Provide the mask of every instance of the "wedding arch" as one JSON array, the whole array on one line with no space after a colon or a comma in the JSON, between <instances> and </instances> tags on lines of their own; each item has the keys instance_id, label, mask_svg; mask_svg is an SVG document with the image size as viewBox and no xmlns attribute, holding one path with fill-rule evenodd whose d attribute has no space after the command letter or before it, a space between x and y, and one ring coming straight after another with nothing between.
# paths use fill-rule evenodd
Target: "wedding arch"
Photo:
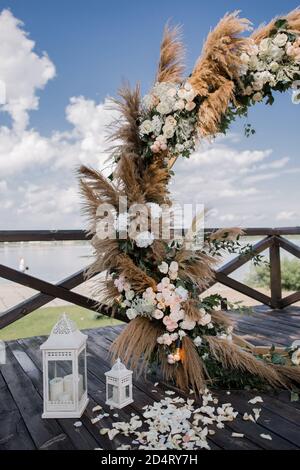
<instances>
[{"instance_id":1,"label":"wedding arch","mask_svg":"<svg viewBox=\"0 0 300 470\"><path fill-rule=\"evenodd\" d=\"M129 205L144 205L147 209L133 222L143 223L151 218L160 223L162 218L162 205L172 211L168 188L172 167L177 158L187 158L194 151L198 141L227 131L233 120L246 114L249 107L262 100L272 105L274 91L282 92L291 89L294 103L300 102L300 10L296 9L284 17L276 18L247 37L242 34L250 29L250 21L239 17L238 12L227 14L209 34L200 57L188 79L183 76L183 48L178 27L166 26L161 46L158 68L154 86L147 95L141 98L139 85L132 90L126 85L120 91L120 99L115 102L122 117L110 134L114 145L110 155L116 167L108 179L102 173L87 167L80 167L81 189L85 199L85 206L91 222L90 228L95 255L95 260L87 275L105 271L105 280L98 285L98 294L101 301L119 310L126 321L130 320L113 345L113 352L134 368L141 370L152 364L159 366L166 380L173 381L182 389L192 388L199 393L209 380L221 386L268 385L275 387L290 387L295 383L300 383L300 349L291 346L277 361L272 361L272 354L259 354L234 333L230 320L220 308L215 298L201 298L201 291L213 278L216 251L241 235L239 229L223 229L210 234L201 248L193 249L187 241L154 236L149 228L124 238L119 235L134 220L131 212L120 207L120 199L126 198ZM112 206L116 236L100 237L97 228L103 224L103 213L97 209L102 205Z\"/></svg>"}]
</instances>

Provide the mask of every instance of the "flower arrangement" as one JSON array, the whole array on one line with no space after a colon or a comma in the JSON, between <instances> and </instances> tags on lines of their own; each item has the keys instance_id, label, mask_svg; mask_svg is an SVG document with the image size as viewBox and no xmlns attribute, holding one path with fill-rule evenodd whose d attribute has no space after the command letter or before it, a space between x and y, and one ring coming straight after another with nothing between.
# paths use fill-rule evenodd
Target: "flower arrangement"
<instances>
[{"instance_id":1,"label":"flower arrangement","mask_svg":"<svg viewBox=\"0 0 300 470\"><path fill-rule=\"evenodd\" d=\"M182 48L177 29L166 28L162 43L159 65L154 87L142 100L138 89L121 89L121 100L117 103L123 119L113 136L117 149L113 154L116 164L114 172L107 180L101 173L86 167L81 168L81 187L91 221L92 242L95 250L95 261L87 274L91 276L100 271L107 271L106 279L99 287L99 298L119 310L128 324L113 344L114 353L134 368L143 367L157 361L166 380L173 381L182 389L192 388L198 392L205 388L206 380L212 380L221 385L255 386L266 384L276 387L300 384L299 350L292 351L289 362L275 362L257 354L239 341L226 314L220 310L220 297L201 298L201 292L214 278L214 267L219 250L225 247L232 248L241 231L235 228L219 230L209 235L201 248L192 249L185 240L157 236L147 224L151 215L162 226L162 205L172 210L168 188L172 165L177 157L188 157L194 149L199 139L226 131L231 122L238 116L246 114L249 107L265 98L272 105L274 91L293 90L293 103L299 102L300 62L299 58L300 10L296 10L279 20L274 20L247 38L240 34L249 29L249 21L238 17L237 13L226 15L208 36L201 55L188 79L183 77ZM100 238L96 227L104 223L97 208L104 203L113 207L116 236ZM131 205L143 205L147 209L138 214L119 208L119 200L125 196ZM130 232L125 240L119 235L133 222L141 230Z\"/></svg>"}]
</instances>

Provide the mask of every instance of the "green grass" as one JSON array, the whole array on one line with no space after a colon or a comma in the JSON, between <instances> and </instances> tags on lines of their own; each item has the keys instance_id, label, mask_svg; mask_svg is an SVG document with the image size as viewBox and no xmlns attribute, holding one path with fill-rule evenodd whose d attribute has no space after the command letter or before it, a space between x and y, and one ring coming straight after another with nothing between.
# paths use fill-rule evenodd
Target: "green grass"
<instances>
[{"instance_id":1,"label":"green grass","mask_svg":"<svg viewBox=\"0 0 300 470\"><path fill-rule=\"evenodd\" d=\"M96 318L95 312L75 306L67 306L63 307L48 307L39 309L27 315L27 316L0 330L0 340L10 340L35 336L44 335L49 335L50 331L63 312L67 313L70 318L75 321L79 329L97 328L119 324L122 322L106 317Z\"/></svg>"}]
</instances>

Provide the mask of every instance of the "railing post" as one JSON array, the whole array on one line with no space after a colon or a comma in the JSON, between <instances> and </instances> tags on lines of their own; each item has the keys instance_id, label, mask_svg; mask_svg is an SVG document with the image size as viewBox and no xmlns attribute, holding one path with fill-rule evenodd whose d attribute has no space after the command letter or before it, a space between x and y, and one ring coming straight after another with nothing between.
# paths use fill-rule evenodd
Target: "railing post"
<instances>
[{"instance_id":1,"label":"railing post","mask_svg":"<svg viewBox=\"0 0 300 470\"><path fill-rule=\"evenodd\" d=\"M271 300L271 307L275 309L281 308L282 293L281 278L281 272L280 249L280 241L278 236L273 236L273 240L269 250L270 256L270 278Z\"/></svg>"}]
</instances>

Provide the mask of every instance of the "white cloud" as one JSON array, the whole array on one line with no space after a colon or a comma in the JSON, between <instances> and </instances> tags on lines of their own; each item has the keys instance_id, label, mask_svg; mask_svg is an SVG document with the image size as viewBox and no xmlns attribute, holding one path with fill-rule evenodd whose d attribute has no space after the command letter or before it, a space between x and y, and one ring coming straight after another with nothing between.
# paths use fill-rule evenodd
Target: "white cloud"
<instances>
[{"instance_id":1,"label":"white cloud","mask_svg":"<svg viewBox=\"0 0 300 470\"><path fill-rule=\"evenodd\" d=\"M0 109L8 112L11 116L13 120L14 129L19 132L23 130L27 125L29 120L28 111L33 110L38 108L38 98L36 94L37 89L43 89L47 82L55 76L55 69L54 65L45 52L42 56L38 56L34 51L35 44L22 29L23 23L19 20L15 18L9 10L3 10L0 15L0 75L1 81L5 84L6 94L6 104L2 105Z\"/></svg>"},{"instance_id":2,"label":"white cloud","mask_svg":"<svg viewBox=\"0 0 300 470\"><path fill-rule=\"evenodd\" d=\"M277 214L276 219L280 221L289 221L293 220L297 217L297 213L293 211L282 211Z\"/></svg>"},{"instance_id":3,"label":"white cloud","mask_svg":"<svg viewBox=\"0 0 300 470\"><path fill-rule=\"evenodd\" d=\"M55 75L55 67L46 54L38 55L34 50L35 44L24 31L22 23L5 9L0 15L0 81L7 83L7 104L0 108L12 117L12 126L0 126L0 189L1 195L0 218L10 228L62 228L80 227L84 224L80 214L81 201L78 192L78 183L75 177L75 170L82 162L102 170L106 164L107 154L105 150L108 145L106 141L107 127L117 117L117 113L109 108L109 99L98 103L82 96L71 97L66 110L66 120L73 126L69 132L63 132L57 129L48 137L43 136L37 130L30 128L30 110L38 109L39 103L37 94ZM241 145L241 136L230 134L219 138L212 144L204 142L189 160L179 158L175 167L175 176L170 188L175 201L205 203L206 208L212 207L209 216L212 224L229 223L242 224L250 221L254 225L259 221L264 224L268 213L281 220L291 220L297 212L294 207L289 207L291 212L284 212L285 204L279 188L269 191L265 188L266 183L284 172L296 173L297 169L284 169L289 161L288 157L275 159L271 149L239 150L234 146Z\"/></svg>"}]
</instances>

